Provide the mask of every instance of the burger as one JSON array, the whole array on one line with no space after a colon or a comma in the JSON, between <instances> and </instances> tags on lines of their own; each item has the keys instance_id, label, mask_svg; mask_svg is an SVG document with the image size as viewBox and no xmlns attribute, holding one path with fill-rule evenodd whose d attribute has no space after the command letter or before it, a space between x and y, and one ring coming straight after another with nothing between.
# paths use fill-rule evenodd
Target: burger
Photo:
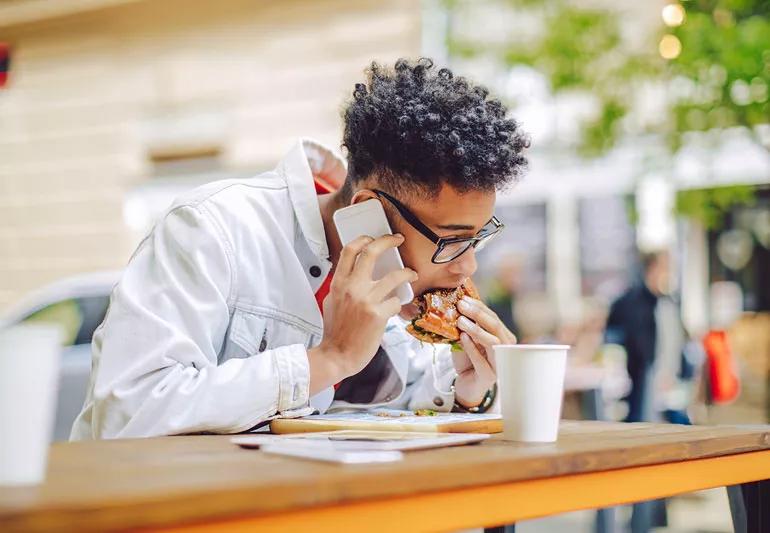
<instances>
[{"instance_id":1,"label":"burger","mask_svg":"<svg viewBox=\"0 0 770 533\"><path fill-rule=\"evenodd\" d=\"M418 307L418 314L406 328L407 332L422 342L434 344L450 344L455 349L461 349L459 344L460 334L457 324L460 314L457 309L457 304L465 295L478 299L479 295L477 289L469 278L463 285L454 289L435 289L426 291L416 298L413 303Z\"/></svg>"}]
</instances>

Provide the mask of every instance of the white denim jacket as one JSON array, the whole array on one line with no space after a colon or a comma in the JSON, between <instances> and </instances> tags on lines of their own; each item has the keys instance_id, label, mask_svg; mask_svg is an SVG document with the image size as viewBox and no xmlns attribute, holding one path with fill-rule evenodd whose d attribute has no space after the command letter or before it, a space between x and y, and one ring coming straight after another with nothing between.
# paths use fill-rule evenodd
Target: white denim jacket
<instances>
[{"instance_id":1,"label":"white denim jacket","mask_svg":"<svg viewBox=\"0 0 770 533\"><path fill-rule=\"evenodd\" d=\"M331 268L313 177L338 185L347 172L342 160L320 144L301 139L274 170L249 179L213 182L178 198L136 250L113 293L106 318L94 335L91 381L84 408L74 424L71 439L140 437L199 432L231 433L244 431L273 418L303 416L316 411L361 406L335 401L332 387L310 399L307 349L320 343L324 326L314 295ZM454 373L448 348L423 347L404 331L403 321L395 316L389 323L382 342L389 364L370 405L451 411L454 399L449 390Z\"/></svg>"}]
</instances>

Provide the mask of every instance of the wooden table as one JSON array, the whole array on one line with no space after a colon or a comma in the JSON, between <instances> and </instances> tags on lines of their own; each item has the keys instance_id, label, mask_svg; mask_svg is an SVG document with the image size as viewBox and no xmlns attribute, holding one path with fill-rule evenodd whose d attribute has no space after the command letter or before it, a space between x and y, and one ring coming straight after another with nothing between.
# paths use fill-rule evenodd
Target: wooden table
<instances>
[{"instance_id":1,"label":"wooden table","mask_svg":"<svg viewBox=\"0 0 770 533\"><path fill-rule=\"evenodd\" d=\"M47 483L37 488L0 488L0 531L102 531L133 528L177 528L201 532L236 531L440 531L501 524L574 510L621 504L713 487L744 484L737 503L744 504L750 527L770 527L760 509L770 509L770 467L770 426L736 427L697 427L596 422L565 422L558 444L527 445L505 442L496 437L480 445L409 453L403 462L377 465L342 466L271 456L234 447L225 436L196 436L54 444Z\"/></svg>"}]
</instances>

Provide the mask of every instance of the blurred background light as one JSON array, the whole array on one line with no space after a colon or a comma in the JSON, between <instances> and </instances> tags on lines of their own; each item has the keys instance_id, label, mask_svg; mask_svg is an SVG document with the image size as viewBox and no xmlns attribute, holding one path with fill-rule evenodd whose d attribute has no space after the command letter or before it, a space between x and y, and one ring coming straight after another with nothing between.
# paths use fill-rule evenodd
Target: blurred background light
<instances>
[{"instance_id":1,"label":"blurred background light","mask_svg":"<svg viewBox=\"0 0 770 533\"><path fill-rule=\"evenodd\" d=\"M680 55L682 48L680 40L675 36L671 34L666 34L661 39L659 46L659 54L665 59L675 59Z\"/></svg>"},{"instance_id":2,"label":"blurred background light","mask_svg":"<svg viewBox=\"0 0 770 533\"><path fill-rule=\"evenodd\" d=\"M685 16L684 7L677 3L665 5L662 10L661 15L664 22L667 26L672 27L680 26L684 22Z\"/></svg>"}]
</instances>

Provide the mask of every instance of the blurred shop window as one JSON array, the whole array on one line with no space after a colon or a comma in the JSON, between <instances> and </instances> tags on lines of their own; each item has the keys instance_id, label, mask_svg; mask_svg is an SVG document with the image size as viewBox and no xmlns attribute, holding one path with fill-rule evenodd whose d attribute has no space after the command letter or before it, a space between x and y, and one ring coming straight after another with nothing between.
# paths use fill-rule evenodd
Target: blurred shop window
<instances>
[{"instance_id":1,"label":"blurred shop window","mask_svg":"<svg viewBox=\"0 0 770 533\"><path fill-rule=\"evenodd\" d=\"M752 312L770 312L770 240L770 186L758 186L754 192L755 196L751 205L739 205L731 207L725 214L723 222L720 226L709 231L708 237L709 249L709 274L711 283L726 281L738 283L743 293L743 309Z\"/></svg>"},{"instance_id":2,"label":"blurred shop window","mask_svg":"<svg viewBox=\"0 0 770 533\"><path fill-rule=\"evenodd\" d=\"M578 206L578 211L581 281L583 296L596 296L605 301L609 302L621 294L632 280L637 258L636 243L636 231L629 218L628 207L631 198L618 195L602 197L580 198Z\"/></svg>"},{"instance_id":3,"label":"blurred shop window","mask_svg":"<svg viewBox=\"0 0 770 533\"><path fill-rule=\"evenodd\" d=\"M501 269L508 270L516 277L516 291L523 293L542 293L546 292L547 234L547 215L545 202L522 205L501 205L496 208L496 215L505 225L505 230L478 255L479 271L475 278L480 281L482 289L493 281L499 274Z\"/></svg>"},{"instance_id":4,"label":"blurred shop window","mask_svg":"<svg viewBox=\"0 0 770 533\"><path fill-rule=\"evenodd\" d=\"M109 296L89 296L91 297L75 298L64 300L50 304L30 314L21 320L22 323L30 323L39 322L52 323L60 326L63 332L63 346L71 346L89 344L96 329L104 319L109 302Z\"/></svg>"},{"instance_id":5,"label":"blurred shop window","mask_svg":"<svg viewBox=\"0 0 770 533\"><path fill-rule=\"evenodd\" d=\"M536 313L540 308L539 304L546 296L547 231L547 212L545 203L521 205L500 205L495 213L507 228L477 257L479 268L474 278L485 301L511 330L522 339L530 339L540 335L540 331L552 331L550 320L546 326L538 319L543 313Z\"/></svg>"}]
</instances>

